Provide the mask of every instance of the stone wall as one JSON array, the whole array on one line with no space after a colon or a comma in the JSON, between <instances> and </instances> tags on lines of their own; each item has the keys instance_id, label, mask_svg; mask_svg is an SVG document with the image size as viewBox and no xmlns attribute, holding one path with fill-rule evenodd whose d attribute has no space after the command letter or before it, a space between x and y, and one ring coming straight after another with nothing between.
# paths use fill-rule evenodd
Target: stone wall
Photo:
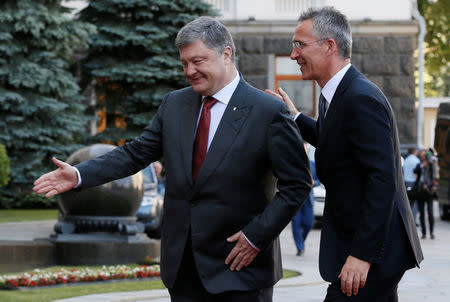
<instances>
[{"instance_id":1,"label":"stone wall","mask_svg":"<svg viewBox=\"0 0 450 302\"><path fill-rule=\"evenodd\" d=\"M414 76L415 66L415 62L413 54L417 44L415 36L397 35L380 36L354 36L353 40L352 57L352 63L364 74L379 87L387 97L390 102L396 116L400 139L401 143L414 143L416 140L416 129L415 90L415 81Z\"/></svg>"},{"instance_id":2,"label":"stone wall","mask_svg":"<svg viewBox=\"0 0 450 302\"><path fill-rule=\"evenodd\" d=\"M376 34L371 33L367 34L353 34L352 63L355 66L382 90L390 102L396 116L400 139L400 143L414 143L416 139L415 83L414 77L415 63L413 54L417 44L415 34L397 34L390 33ZM260 89L272 87L270 73L273 67L269 66L270 62L269 57L276 55L289 55L292 49L291 42L292 34L276 34L235 33L234 37L237 50L238 67L248 82Z\"/></svg>"}]
</instances>

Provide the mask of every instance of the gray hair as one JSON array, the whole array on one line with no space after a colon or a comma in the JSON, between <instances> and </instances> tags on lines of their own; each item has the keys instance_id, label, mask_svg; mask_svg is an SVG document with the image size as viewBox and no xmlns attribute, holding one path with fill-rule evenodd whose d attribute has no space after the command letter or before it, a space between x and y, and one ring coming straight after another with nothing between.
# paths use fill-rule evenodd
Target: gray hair
<instances>
[{"instance_id":1,"label":"gray hair","mask_svg":"<svg viewBox=\"0 0 450 302\"><path fill-rule=\"evenodd\" d=\"M324 7L322 8L310 8L299 17L298 21L312 20L312 24L313 30L312 35L320 39L327 39L331 38L334 39L337 45L340 56L345 59L351 57L352 39L350 27L346 17L339 11L332 7Z\"/></svg>"},{"instance_id":2,"label":"gray hair","mask_svg":"<svg viewBox=\"0 0 450 302\"><path fill-rule=\"evenodd\" d=\"M235 46L231 35L225 26L214 18L203 16L192 21L187 24L179 31L175 40L175 46L179 49L184 46L194 43L200 39L210 48L215 50L220 56L228 45L232 50L232 61L234 61L235 53Z\"/></svg>"}]
</instances>

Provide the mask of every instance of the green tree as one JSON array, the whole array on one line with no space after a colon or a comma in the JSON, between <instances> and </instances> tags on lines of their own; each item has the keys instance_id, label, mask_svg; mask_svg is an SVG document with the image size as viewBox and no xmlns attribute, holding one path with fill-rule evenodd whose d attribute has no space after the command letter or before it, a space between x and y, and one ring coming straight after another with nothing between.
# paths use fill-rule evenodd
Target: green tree
<instances>
[{"instance_id":1,"label":"green tree","mask_svg":"<svg viewBox=\"0 0 450 302\"><path fill-rule=\"evenodd\" d=\"M450 96L450 22L450 0L418 0L418 8L420 12L425 18L427 27L425 39L426 44L425 57L425 70L427 74L427 79L425 83L425 92L427 96Z\"/></svg>"},{"instance_id":2,"label":"green tree","mask_svg":"<svg viewBox=\"0 0 450 302\"><path fill-rule=\"evenodd\" d=\"M77 147L76 143L85 131L85 119L83 115L84 108L79 86L70 71L74 50L86 48L88 36L95 32L95 27L89 24L71 20L69 10L61 5L61 0L1 0L0 5L0 139L6 147L10 158L11 166L10 182L7 191L2 190L2 202L6 198L13 198L18 192L30 190L33 182L39 175L53 168L50 156L58 156L64 158Z\"/></svg>"},{"instance_id":3,"label":"green tree","mask_svg":"<svg viewBox=\"0 0 450 302\"><path fill-rule=\"evenodd\" d=\"M119 143L133 138L142 132L143 128L151 121L164 95L171 90L180 88L187 85L184 78L178 52L174 44L175 37L180 28L198 16L215 14L209 5L197 0L91 0L88 7L80 12L80 20L86 21L96 25L98 30L97 34L93 35L90 44L90 51L83 64L83 82L87 85L91 84L93 78L97 100L97 107L101 116L99 131L107 129L94 137L95 141L104 140Z\"/></svg>"}]
</instances>

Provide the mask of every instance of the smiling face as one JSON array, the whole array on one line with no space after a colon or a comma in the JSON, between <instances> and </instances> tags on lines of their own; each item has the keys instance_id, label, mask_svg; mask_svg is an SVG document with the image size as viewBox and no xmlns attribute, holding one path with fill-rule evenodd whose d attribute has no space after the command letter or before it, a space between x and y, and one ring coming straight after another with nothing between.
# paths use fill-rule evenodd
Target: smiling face
<instances>
[{"instance_id":1,"label":"smiling face","mask_svg":"<svg viewBox=\"0 0 450 302\"><path fill-rule=\"evenodd\" d=\"M321 41L317 41L319 38L312 35L313 28L312 24L312 20L305 20L297 26L293 37L293 41L306 43L301 50L295 47L293 47L290 58L296 61L300 67L302 74L302 78L306 80L316 80L322 88L329 79L327 75L327 65L329 65L328 58L328 46L326 40Z\"/></svg>"},{"instance_id":2,"label":"smiling face","mask_svg":"<svg viewBox=\"0 0 450 302\"><path fill-rule=\"evenodd\" d=\"M195 92L203 96L211 96L228 84L233 78L231 74L233 64L231 59L232 51L230 47L226 47L224 51L220 55L213 49L205 45L203 41L199 39L195 42L188 45L184 46L179 49L180 55L180 59L183 65L185 75L188 81Z\"/></svg>"}]
</instances>

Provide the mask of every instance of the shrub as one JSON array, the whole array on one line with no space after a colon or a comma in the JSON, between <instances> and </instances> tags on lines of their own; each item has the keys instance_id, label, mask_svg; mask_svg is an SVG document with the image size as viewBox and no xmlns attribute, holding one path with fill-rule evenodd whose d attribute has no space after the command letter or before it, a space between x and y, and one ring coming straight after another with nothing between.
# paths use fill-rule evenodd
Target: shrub
<instances>
[{"instance_id":1,"label":"shrub","mask_svg":"<svg viewBox=\"0 0 450 302\"><path fill-rule=\"evenodd\" d=\"M16 196L14 203L13 208L28 209L39 209L58 208L58 197L47 198L43 195L39 195L33 192L25 192Z\"/></svg>"},{"instance_id":2,"label":"shrub","mask_svg":"<svg viewBox=\"0 0 450 302\"><path fill-rule=\"evenodd\" d=\"M3 144L0 143L0 187L5 185L9 182L10 164L9 158L8 158L7 154L6 149Z\"/></svg>"},{"instance_id":3,"label":"shrub","mask_svg":"<svg viewBox=\"0 0 450 302\"><path fill-rule=\"evenodd\" d=\"M58 208L58 203L59 197L47 198L43 196L30 191L14 194L10 190L4 189L0 189L0 209L41 209Z\"/></svg>"}]
</instances>

